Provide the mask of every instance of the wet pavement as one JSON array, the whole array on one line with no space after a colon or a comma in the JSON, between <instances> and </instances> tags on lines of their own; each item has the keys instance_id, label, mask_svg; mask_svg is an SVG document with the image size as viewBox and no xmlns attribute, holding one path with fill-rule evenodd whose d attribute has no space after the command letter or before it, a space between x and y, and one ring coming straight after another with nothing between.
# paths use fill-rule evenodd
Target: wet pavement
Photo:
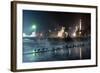
<instances>
[{"instance_id":1,"label":"wet pavement","mask_svg":"<svg viewBox=\"0 0 100 73\"><path fill-rule=\"evenodd\" d=\"M91 44L90 37L86 37L82 38L79 38L81 39L75 38L69 41L65 39L61 40L63 39L53 38L54 39L44 38L40 39L34 38L23 38L23 61L24 63L29 62L36 62L51 61L62 61L67 60L65 61L70 60L80 60L87 59L91 59Z\"/></svg>"}]
</instances>

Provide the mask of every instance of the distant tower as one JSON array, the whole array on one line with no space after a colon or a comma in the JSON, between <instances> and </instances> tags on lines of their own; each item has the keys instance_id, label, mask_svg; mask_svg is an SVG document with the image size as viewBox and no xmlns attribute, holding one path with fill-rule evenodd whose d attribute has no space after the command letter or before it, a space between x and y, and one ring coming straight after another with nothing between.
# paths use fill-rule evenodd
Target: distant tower
<instances>
[{"instance_id":1,"label":"distant tower","mask_svg":"<svg viewBox=\"0 0 100 73\"><path fill-rule=\"evenodd\" d=\"M82 20L80 19L78 27L76 33L77 37L81 37L82 35Z\"/></svg>"},{"instance_id":2,"label":"distant tower","mask_svg":"<svg viewBox=\"0 0 100 73\"><path fill-rule=\"evenodd\" d=\"M81 18L80 20L79 28L81 31L81 27L82 23Z\"/></svg>"},{"instance_id":3,"label":"distant tower","mask_svg":"<svg viewBox=\"0 0 100 73\"><path fill-rule=\"evenodd\" d=\"M82 22L80 18L79 30L79 36L83 35L82 34Z\"/></svg>"}]
</instances>

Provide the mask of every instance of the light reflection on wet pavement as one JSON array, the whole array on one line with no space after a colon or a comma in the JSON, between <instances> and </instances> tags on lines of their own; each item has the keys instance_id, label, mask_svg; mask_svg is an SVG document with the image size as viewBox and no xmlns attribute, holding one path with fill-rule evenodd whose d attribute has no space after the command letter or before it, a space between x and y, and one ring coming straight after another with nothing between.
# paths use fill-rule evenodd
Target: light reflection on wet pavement
<instances>
[{"instance_id":1,"label":"light reflection on wet pavement","mask_svg":"<svg viewBox=\"0 0 100 73\"><path fill-rule=\"evenodd\" d=\"M60 43L56 43L59 41L54 41L56 40L52 41L52 42L47 39L38 40L36 41L35 39L35 41L29 38L26 39L25 37L23 44L23 62L35 62L50 61L59 61L63 60L61 61L66 60L75 60L90 59L91 57L91 45L90 38L85 39L84 41L80 41L74 40L70 42L68 42L60 41Z\"/></svg>"}]
</instances>

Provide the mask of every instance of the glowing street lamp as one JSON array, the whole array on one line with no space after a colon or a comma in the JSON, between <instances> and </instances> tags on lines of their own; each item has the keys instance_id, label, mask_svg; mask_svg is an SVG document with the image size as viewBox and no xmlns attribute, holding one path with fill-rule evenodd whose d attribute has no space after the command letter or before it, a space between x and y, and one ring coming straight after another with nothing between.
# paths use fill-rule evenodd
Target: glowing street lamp
<instances>
[{"instance_id":1,"label":"glowing street lamp","mask_svg":"<svg viewBox=\"0 0 100 73\"><path fill-rule=\"evenodd\" d=\"M36 25L32 25L31 29L32 27L32 34L29 36L34 37L36 37Z\"/></svg>"},{"instance_id":2,"label":"glowing street lamp","mask_svg":"<svg viewBox=\"0 0 100 73\"><path fill-rule=\"evenodd\" d=\"M36 29L36 25L32 25L32 29L35 30Z\"/></svg>"}]
</instances>

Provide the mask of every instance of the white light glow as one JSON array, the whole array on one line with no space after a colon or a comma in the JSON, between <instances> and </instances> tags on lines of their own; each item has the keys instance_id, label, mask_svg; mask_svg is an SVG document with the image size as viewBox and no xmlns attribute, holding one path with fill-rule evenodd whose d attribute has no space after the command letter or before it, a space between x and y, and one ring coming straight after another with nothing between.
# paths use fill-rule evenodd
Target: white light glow
<instances>
[{"instance_id":1,"label":"white light glow","mask_svg":"<svg viewBox=\"0 0 100 73\"><path fill-rule=\"evenodd\" d=\"M27 36L24 32L23 35L23 37L26 37Z\"/></svg>"},{"instance_id":2,"label":"white light glow","mask_svg":"<svg viewBox=\"0 0 100 73\"><path fill-rule=\"evenodd\" d=\"M81 20L80 18L80 23L79 28L81 31Z\"/></svg>"},{"instance_id":3,"label":"white light glow","mask_svg":"<svg viewBox=\"0 0 100 73\"><path fill-rule=\"evenodd\" d=\"M31 32L33 33L29 36L32 37L36 37L36 32Z\"/></svg>"},{"instance_id":4,"label":"white light glow","mask_svg":"<svg viewBox=\"0 0 100 73\"><path fill-rule=\"evenodd\" d=\"M74 31L73 36L74 37L76 37L76 33Z\"/></svg>"},{"instance_id":5,"label":"white light glow","mask_svg":"<svg viewBox=\"0 0 100 73\"><path fill-rule=\"evenodd\" d=\"M62 27L60 31L59 31L57 36L61 38L63 38L63 34L65 30L65 27Z\"/></svg>"},{"instance_id":6,"label":"white light glow","mask_svg":"<svg viewBox=\"0 0 100 73\"><path fill-rule=\"evenodd\" d=\"M36 25L32 25L32 29L36 29Z\"/></svg>"},{"instance_id":7,"label":"white light glow","mask_svg":"<svg viewBox=\"0 0 100 73\"><path fill-rule=\"evenodd\" d=\"M34 52L35 52L35 50L31 51Z\"/></svg>"},{"instance_id":8,"label":"white light glow","mask_svg":"<svg viewBox=\"0 0 100 73\"><path fill-rule=\"evenodd\" d=\"M30 35L26 35L28 34L23 33L23 37L36 37L36 32L32 32L32 34Z\"/></svg>"}]
</instances>

